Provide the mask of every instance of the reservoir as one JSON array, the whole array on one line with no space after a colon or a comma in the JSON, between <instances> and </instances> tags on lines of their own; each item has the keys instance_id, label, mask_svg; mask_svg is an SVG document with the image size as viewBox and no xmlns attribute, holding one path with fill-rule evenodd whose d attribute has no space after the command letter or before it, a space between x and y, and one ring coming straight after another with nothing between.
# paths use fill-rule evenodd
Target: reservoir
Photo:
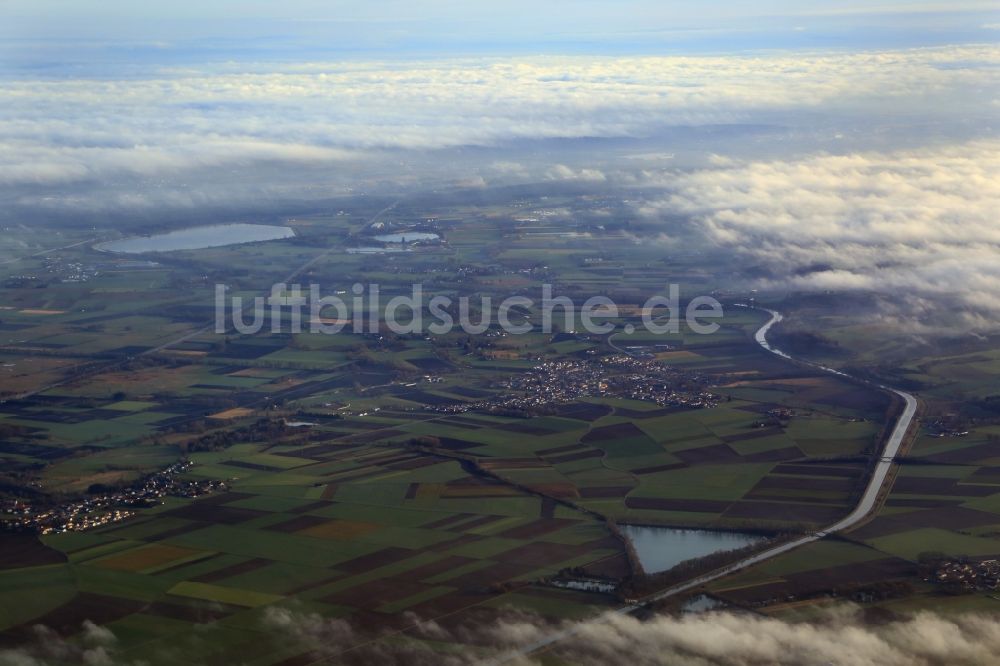
<instances>
[{"instance_id":1,"label":"reservoir","mask_svg":"<svg viewBox=\"0 0 1000 666\"><path fill-rule=\"evenodd\" d=\"M268 241L292 237L296 234L290 227L279 226L237 223L231 224L201 226L178 230L150 236L136 237L96 244L95 249L110 252L130 254L139 254L151 252L163 252L200 249L255 242Z\"/></svg>"},{"instance_id":2,"label":"reservoir","mask_svg":"<svg viewBox=\"0 0 1000 666\"><path fill-rule=\"evenodd\" d=\"M621 531L631 542L646 573L656 573L668 570L682 562L719 552L734 550L763 541L764 537L745 533L704 530L621 525Z\"/></svg>"}]
</instances>

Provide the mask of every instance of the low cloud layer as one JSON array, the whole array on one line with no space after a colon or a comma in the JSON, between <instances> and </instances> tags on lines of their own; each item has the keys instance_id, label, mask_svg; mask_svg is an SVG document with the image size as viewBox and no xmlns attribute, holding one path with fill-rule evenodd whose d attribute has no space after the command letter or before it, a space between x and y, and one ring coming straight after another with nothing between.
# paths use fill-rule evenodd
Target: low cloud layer
<instances>
[{"instance_id":1,"label":"low cloud layer","mask_svg":"<svg viewBox=\"0 0 1000 666\"><path fill-rule=\"evenodd\" d=\"M697 57L556 57L492 60L453 60L398 63L358 62L225 66L190 69L154 69L98 79L13 79L4 81L0 117L0 185L43 185L100 181L128 175L154 178L191 169L268 162L340 164L386 150L427 150L535 139L651 136L664 126L761 122L762 114L785 113L868 115L919 109L923 117L965 114L993 101L991 69L1000 63L1000 47L963 46L882 53Z\"/></svg>"},{"instance_id":2,"label":"low cloud layer","mask_svg":"<svg viewBox=\"0 0 1000 666\"><path fill-rule=\"evenodd\" d=\"M511 611L500 617L448 627L408 615L407 638L397 632L374 634L359 631L347 619L327 619L313 613L277 607L266 610L259 629L272 637L284 653L307 652L316 658L346 664L462 666L503 663L525 666L541 663L539 655L521 655L517 648L537 643L556 632L573 632L551 649L566 662L588 666L627 663L637 666L680 664L687 666L978 666L993 665L1000 650L1000 617L981 614L946 617L927 612L876 625L865 621L858 608L848 605L826 610L812 623L792 623L748 613L717 612L677 617L662 616L644 622L629 616L610 615L593 623L553 625L541 621L537 616ZM110 666L141 663L121 658L111 631L86 622L83 634L71 643L39 628L36 643L20 649L0 650L0 666L59 666L70 663ZM142 661L151 664L161 663L155 648L146 652ZM195 632L210 640L212 628L206 625ZM441 651L430 647L452 644L452 648ZM178 653L163 658L184 659Z\"/></svg>"},{"instance_id":3,"label":"low cloud layer","mask_svg":"<svg viewBox=\"0 0 1000 666\"><path fill-rule=\"evenodd\" d=\"M670 176L670 195L643 208L644 214L651 218L677 213L690 216L712 242L730 249L752 263L766 267L774 277L758 284L818 291L862 290L910 301L917 308L955 315L954 327L990 325L1000 313L1000 226L996 221L1000 203L1000 141L981 141L959 145L883 154L820 155L792 161L745 162L719 158L714 168Z\"/></svg>"},{"instance_id":4,"label":"low cloud layer","mask_svg":"<svg viewBox=\"0 0 1000 666\"><path fill-rule=\"evenodd\" d=\"M708 239L771 272L761 285L811 290L875 290L898 300L899 317L925 332L956 329L986 330L1000 317L1000 226L995 222L1000 196L1000 145L990 124L1000 106L1000 45L973 45L862 53L790 53L686 57L555 57L369 62L251 64L117 70L102 78L9 77L0 89L0 222L15 224L50 219L100 226L162 218L287 213L314 200L345 195L533 183L546 192L562 185L628 198L642 189L642 211L651 219L691 219ZM707 153L727 155L705 165Z\"/></svg>"},{"instance_id":5,"label":"low cloud layer","mask_svg":"<svg viewBox=\"0 0 1000 666\"><path fill-rule=\"evenodd\" d=\"M995 663L1000 644L1000 623L995 617L972 615L950 618L924 613L899 621L875 626L863 623L849 608L830 613L815 623L791 624L778 620L746 614L714 613L641 622L630 617L616 617L605 623L589 625L569 643L568 654L572 663L588 664L628 663L637 666L676 664L688 666L747 666L765 664L776 666L977 666Z\"/></svg>"},{"instance_id":6,"label":"low cloud layer","mask_svg":"<svg viewBox=\"0 0 1000 666\"><path fill-rule=\"evenodd\" d=\"M125 666L116 658L117 638L112 631L87 620L81 624L81 630L73 641L68 640L49 628L39 624L33 628L33 634L23 647L12 649L0 649L0 666L60 666L74 664L85 666Z\"/></svg>"}]
</instances>

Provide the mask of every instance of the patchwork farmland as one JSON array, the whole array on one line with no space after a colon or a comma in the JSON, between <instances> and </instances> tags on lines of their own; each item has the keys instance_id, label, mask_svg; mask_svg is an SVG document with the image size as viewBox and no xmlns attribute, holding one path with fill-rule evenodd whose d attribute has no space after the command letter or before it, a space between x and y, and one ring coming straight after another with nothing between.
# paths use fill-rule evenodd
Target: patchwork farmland
<instances>
[{"instance_id":1,"label":"patchwork farmland","mask_svg":"<svg viewBox=\"0 0 1000 666\"><path fill-rule=\"evenodd\" d=\"M578 333L579 320L561 321L559 332L506 335L494 324L481 335L394 335L381 327L363 332L216 334L202 328L213 315L209 276L225 278L245 297L307 264L299 279L339 287L355 281L378 282L387 296L404 295L415 280L428 285L428 294L536 295L548 281L572 294L586 286L634 304L677 280L688 295L727 287L697 256L667 265L656 248L636 247L626 235L598 229L586 200L566 198L592 238L558 237L540 248L522 203L447 211L399 205L393 214L416 222L432 218L445 242L405 252L370 256L346 251L368 241L361 226L392 202L370 202L345 215L296 218L297 239L159 255L153 266L118 263L83 285L7 286L0 355L7 373L0 410L3 519L9 525L106 497L127 502L127 514L85 531L62 520L46 533L4 532L0 571L0 644L13 647L35 640L37 624L79 643L84 619L113 631L120 659L297 665L330 659L329 650L288 633L291 626L317 624L338 647L337 660L362 663L374 648L445 655L461 647L486 658L502 646L483 631L504 617L556 624L619 606L634 588L658 584L623 537L619 525L726 530L780 538L818 529L849 513L866 485L877 449L897 408L882 391L765 354L752 340L763 314L729 306L715 334L623 332L642 321L640 306L622 306L613 337ZM924 428L912 443L874 520L847 534L821 541L701 589L728 605L789 617L845 595L889 610L923 602L966 608L984 603L985 595L946 597L925 579L928 557L996 556L1000 489L994 425L981 424L959 440ZM954 367L972 362L959 357L913 368L914 377L938 377L940 395L955 390ZM180 463L176 479L139 503L129 493ZM73 260L99 262L91 249L73 249ZM539 308L526 308L519 316L537 324ZM371 315L364 303L349 319Z\"/></svg>"}]
</instances>

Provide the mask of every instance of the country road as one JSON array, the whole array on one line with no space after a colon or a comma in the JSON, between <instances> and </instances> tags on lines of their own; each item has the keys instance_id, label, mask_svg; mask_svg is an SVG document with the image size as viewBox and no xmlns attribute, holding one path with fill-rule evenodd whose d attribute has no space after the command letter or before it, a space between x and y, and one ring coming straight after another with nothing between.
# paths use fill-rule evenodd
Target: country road
<instances>
[{"instance_id":1,"label":"country road","mask_svg":"<svg viewBox=\"0 0 1000 666\"><path fill-rule=\"evenodd\" d=\"M557 632L483 663L499 665L512 662L549 647L578 633L584 626L598 624L613 616L629 614L652 603L680 595L713 581L786 553L804 545L817 541L830 534L846 530L865 520L875 507L886 480L905 437L913 422L917 411L917 399L907 392L882 385L876 385L879 389L893 393L903 399L904 407L888 439L863 495L850 514L822 530L804 535L794 540L779 544L722 568L686 581L646 597L636 603L620 607L603 615ZM818 364L797 359L770 344L767 339L768 332L784 318L780 312L763 308L771 317L755 334L755 341L767 351L783 358L810 366L843 377L850 377L841 371ZM622 351L609 340L613 348Z\"/></svg>"}]
</instances>

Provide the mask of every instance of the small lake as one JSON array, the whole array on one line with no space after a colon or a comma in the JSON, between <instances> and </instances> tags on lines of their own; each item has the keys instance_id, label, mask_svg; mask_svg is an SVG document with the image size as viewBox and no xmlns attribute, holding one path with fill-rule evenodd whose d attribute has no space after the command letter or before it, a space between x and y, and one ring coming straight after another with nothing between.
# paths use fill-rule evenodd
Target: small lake
<instances>
[{"instance_id":1,"label":"small lake","mask_svg":"<svg viewBox=\"0 0 1000 666\"><path fill-rule=\"evenodd\" d=\"M408 231L410 232L402 232L385 234L374 236L375 240L385 243L409 243L421 241L436 240L440 238L439 234L425 232Z\"/></svg>"},{"instance_id":2,"label":"small lake","mask_svg":"<svg viewBox=\"0 0 1000 666\"><path fill-rule=\"evenodd\" d=\"M289 238L296 234L290 227L237 223L230 224L201 226L178 230L150 236L136 237L102 243L93 246L98 250L117 253L136 254L200 249Z\"/></svg>"},{"instance_id":3,"label":"small lake","mask_svg":"<svg viewBox=\"0 0 1000 666\"><path fill-rule=\"evenodd\" d=\"M765 537L750 534L707 530L669 528L621 525L621 531L630 540L643 567L647 573L656 573L668 570L685 561L724 551L734 550L763 541Z\"/></svg>"}]
</instances>

